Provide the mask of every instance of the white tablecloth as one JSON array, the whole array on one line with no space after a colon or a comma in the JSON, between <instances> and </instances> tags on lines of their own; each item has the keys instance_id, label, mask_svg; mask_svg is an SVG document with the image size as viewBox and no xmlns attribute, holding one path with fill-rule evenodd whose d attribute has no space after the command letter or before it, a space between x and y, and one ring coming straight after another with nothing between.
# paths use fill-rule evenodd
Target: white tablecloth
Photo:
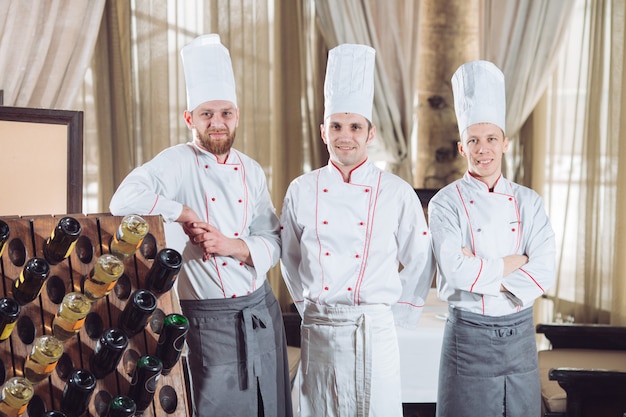
<instances>
[{"instance_id":1,"label":"white tablecloth","mask_svg":"<svg viewBox=\"0 0 626 417\"><path fill-rule=\"evenodd\" d=\"M445 320L447 313L447 303L441 301L437 298L436 289L431 289L425 306L416 329L410 329L397 327L400 353L401 369L402 397L403 403L436 403L437 387L440 356Z\"/></svg>"}]
</instances>

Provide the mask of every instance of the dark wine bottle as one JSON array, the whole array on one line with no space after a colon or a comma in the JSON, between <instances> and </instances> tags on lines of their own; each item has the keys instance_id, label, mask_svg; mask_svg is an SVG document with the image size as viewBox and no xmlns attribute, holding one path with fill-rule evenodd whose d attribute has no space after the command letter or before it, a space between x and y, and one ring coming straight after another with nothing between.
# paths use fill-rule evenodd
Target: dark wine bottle
<instances>
[{"instance_id":1,"label":"dark wine bottle","mask_svg":"<svg viewBox=\"0 0 626 417\"><path fill-rule=\"evenodd\" d=\"M139 289L132 293L122 312L119 317L118 327L124 331L129 338L131 338L145 328L148 319L156 309L157 305L157 298L153 293L145 289Z\"/></svg>"},{"instance_id":2,"label":"dark wine bottle","mask_svg":"<svg viewBox=\"0 0 626 417\"><path fill-rule=\"evenodd\" d=\"M96 379L92 372L85 369L75 369L70 375L64 389L61 401L61 411L65 413L68 417L77 417L82 415L87 411L90 399L96 387Z\"/></svg>"},{"instance_id":3,"label":"dark wine bottle","mask_svg":"<svg viewBox=\"0 0 626 417\"><path fill-rule=\"evenodd\" d=\"M7 223L2 220L0 220L0 257L2 256L5 248L10 236L10 229Z\"/></svg>"},{"instance_id":4,"label":"dark wine bottle","mask_svg":"<svg viewBox=\"0 0 626 417\"><path fill-rule=\"evenodd\" d=\"M146 288L153 292L157 296L164 294L171 289L182 266L182 255L177 251L170 248L165 248L158 252L152 265L146 276L145 282Z\"/></svg>"},{"instance_id":5,"label":"dark wine bottle","mask_svg":"<svg viewBox=\"0 0 626 417\"><path fill-rule=\"evenodd\" d=\"M132 378L128 396L135 401L138 415L143 413L152 402L158 381L161 375L162 369L162 363L160 359L152 355L143 355L138 361Z\"/></svg>"},{"instance_id":6,"label":"dark wine bottle","mask_svg":"<svg viewBox=\"0 0 626 417\"><path fill-rule=\"evenodd\" d=\"M101 379L115 370L123 354L129 343L128 337L122 330L115 328L108 328L102 335L98 341L90 358L90 369L97 379Z\"/></svg>"},{"instance_id":7,"label":"dark wine bottle","mask_svg":"<svg viewBox=\"0 0 626 417\"><path fill-rule=\"evenodd\" d=\"M189 320L183 315L174 313L170 314L165 317L156 348L155 355L162 361L163 367L162 374L167 375L179 360L186 336L189 330Z\"/></svg>"},{"instance_id":8,"label":"dark wine bottle","mask_svg":"<svg viewBox=\"0 0 626 417\"><path fill-rule=\"evenodd\" d=\"M0 298L0 342L6 340L11 334L15 325L21 309L20 305L16 301L11 298Z\"/></svg>"},{"instance_id":9,"label":"dark wine bottle","mask_svg":"<svg viewBox=\"0 0 626 417\"><path fill-rule=\"evenodd\" d=\"M68 417L66 414L61 411L55 410L50 410L46 412L45 412L42 417Z\"/></svg>"},{"instance_id":10,"label":"dark wine bottle","mask_svg":"<svg viewBox=\"0 0 626 417\"><path fill-rule=\"evenodd\" d=\"M46 241L43 248L44 258L52 265L56 265L68 257L74 248L77 240L80 236L82 229L81 224L73 217L66 216L61 219L53 230L50 236Z\"/></svg>"},{"instance_id":11,"label":"dark wine bottle","mask_svg":"<svg viewBox=\"0 0 626 417\"><path fill-rule=\"evenodd\" d=\"M38 297L50 273L50 265L42 258L30 258L27 262L20 275L13 283L13 289L12 293L13 297L20 305L24 305L30 303Z\"/></svg>"},{"instance_id":12,"label":"dark wine bottle","mask_svg":"<svg viewBox=\"0 0 626 417\"><path fill-rule=\"evenodd\" d=\"M113 398L109 404L108 412L106 417L131 417L135 416L137 409L135 402L131 398L127 396L120 395Z\"/></svg>"}]
</instances>

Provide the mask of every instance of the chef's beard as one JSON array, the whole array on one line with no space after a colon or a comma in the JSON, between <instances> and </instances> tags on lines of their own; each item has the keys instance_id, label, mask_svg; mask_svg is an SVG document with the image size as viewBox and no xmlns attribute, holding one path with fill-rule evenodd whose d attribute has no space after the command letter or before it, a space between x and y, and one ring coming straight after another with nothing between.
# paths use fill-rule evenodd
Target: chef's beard
<instances>
[{"instance_id":1,"label":"chef's beard","mask_svg":"<svg viewBox=\"0 0 626 417\"><path fill-rule=\"evenodd\" d=\"M231 132L227 129L215 130L206 130L203 132L196 130L196 138L199 142L200 146L207 151L215 155L223 155L228 154L233 144L235 139L236 131ZM210 134L218 132L220 133L225 132L227 133L227 138L223 140L211 139Z\"/></svg>"}]
</instances>

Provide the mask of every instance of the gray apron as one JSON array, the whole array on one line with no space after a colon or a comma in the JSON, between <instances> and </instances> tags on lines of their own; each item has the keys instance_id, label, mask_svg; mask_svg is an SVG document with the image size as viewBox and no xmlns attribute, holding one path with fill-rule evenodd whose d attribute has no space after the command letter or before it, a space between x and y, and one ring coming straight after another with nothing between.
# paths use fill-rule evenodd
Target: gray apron
<instances>
[{"instance_id":1,"label":"gray apron","mask_svg":"<svg viewBox=\"0 0 626 417\"><path fill-rule=\"evenodd\" d=\"M540 386L532 308L516 313L500 317L485 316L449 307L449 317L446 323L441 356L436 413L437 417L533 417L541 415L541 405Z\"/></svg>"},{"instance_id":2,"label":"gray apron","mask_svg":"<svg viewBox=\"0 0 626 417\"><path fill-rule=\"evenodd\" d=\"M194 417L254 417L258 416L273 417L292 417L292 411L288 361L282 316L279 305L267 281L263 287L248 296L226 299L180 300L182 312L190 320L190 329L187 337L189 370L191 376Z\"/></svg>"}]
</instances>

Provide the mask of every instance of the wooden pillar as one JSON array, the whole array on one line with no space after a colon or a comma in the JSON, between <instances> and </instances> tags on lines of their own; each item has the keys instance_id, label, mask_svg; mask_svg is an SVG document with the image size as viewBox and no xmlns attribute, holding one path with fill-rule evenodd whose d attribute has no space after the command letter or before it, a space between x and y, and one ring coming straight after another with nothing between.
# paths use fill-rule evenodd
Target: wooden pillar
<instances>
[{"instance_id":1,"label":"wooden pillar","mask_svg":"<svg viewBox=\"0 0 626 417\"><path fill-rule=\"evenodd\" d=\"M417 188L440 188L462 176L466 169L466 163L457 150L457 143L459 136L453 104L453 100L450 80L454 72L462 63L479 58L480 0L422 0L421 3L417 86L418 90L418 107L417 111L418 123L417 154L414 183Z\"/></svg>"}]
</instances>

